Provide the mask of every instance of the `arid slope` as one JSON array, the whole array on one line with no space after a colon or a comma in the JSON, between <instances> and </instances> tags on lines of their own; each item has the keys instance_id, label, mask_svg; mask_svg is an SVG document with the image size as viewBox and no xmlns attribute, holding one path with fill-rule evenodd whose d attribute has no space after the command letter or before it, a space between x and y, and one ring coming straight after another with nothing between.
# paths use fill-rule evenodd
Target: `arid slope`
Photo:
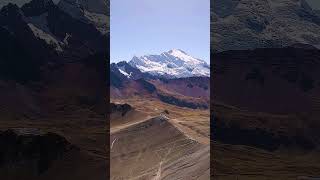
<instances>
[{"instance_id":1,"label":"arid slope","mask_svg":"<svg viewBox=\"0 0 320 180\"><path fill-rule=\"evenodd\" d=\"M132 99L127 99L126 102L132 106L132 110L128 112L120 118L121 115L110 115L115 118L111 120L111 133L110 137L111 159L111 179L155 179L153 180L162 179L208 179L210 175L210 165L209 128L209 115L207 111L201 110L193 110L186 108L181 108L171 105L169 105L157 100L147 99L139 102ZM119 121L124 123L116 123L113 121ZM123 100L112 100L118 102Z\"/></svg>"}]
</instances>

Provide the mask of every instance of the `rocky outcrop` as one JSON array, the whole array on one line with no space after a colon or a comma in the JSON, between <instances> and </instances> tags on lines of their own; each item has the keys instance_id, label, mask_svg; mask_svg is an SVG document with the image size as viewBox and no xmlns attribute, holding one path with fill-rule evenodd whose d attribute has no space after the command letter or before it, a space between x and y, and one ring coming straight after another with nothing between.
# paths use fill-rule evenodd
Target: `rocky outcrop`
<instances>
[{"instance_id":1,"label":"rocky outcrop","mask_svg":"<svg viewBox=\"0 0 320 180\"><path fill-rule=\"evenodd\" d=\"M118 104L110 103L110 109L111 113L121 113L122 117L123 116L128 112L134 109L128 104Z\"/></svg>"},{"instance_id":2,"label":"rocky outcrop","mask_svg":"<svg viewBox=\"0 0 320 180\"><path fill-rule=\"evenodd\" d=\"M71 144L63 137L57 134L53 133L47 133L43 134L39 131L41 130L24 128L25 129L17 129L0 132L0 174L7 173L20 173L27 172L30 176L34 177L45 172L50 168L54 161L61 159L69 152L73 150L77 150L78 148Z\"/></svg>"}]
</instances>

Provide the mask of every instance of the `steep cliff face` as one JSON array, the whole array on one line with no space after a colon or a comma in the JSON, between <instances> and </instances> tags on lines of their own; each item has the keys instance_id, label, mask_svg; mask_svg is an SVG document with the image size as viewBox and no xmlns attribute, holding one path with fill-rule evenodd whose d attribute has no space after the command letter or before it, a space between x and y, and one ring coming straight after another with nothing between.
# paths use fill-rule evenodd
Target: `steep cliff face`
<instances>
[{"instance_id":1,"label":"steep cliff face","mask_svg":"<svg viewBox=\"0 0 320 180\"><path fill-rule=\"evenodd\" d=\"M14 4L9 4L1 8L0 13L0 35L1 39L0 62L0 82L2 85L1 96L3 101L4 107L0 107L0 112L8 116L40 116L57 115L58 112L75 111L69 106L75 106L81 109L91 107L101 114L103 108L101 96L106 96L107 75L105 69L108 68L107 60L109 52L108 35L100 32L97 26L84 16L81 18L74 18L50 0L33 0L20 7ZM80 8L76 4L72 4L72 8ZM10 103L14 101L21 102L20 104Z\"/></svg>"}]
</instances>

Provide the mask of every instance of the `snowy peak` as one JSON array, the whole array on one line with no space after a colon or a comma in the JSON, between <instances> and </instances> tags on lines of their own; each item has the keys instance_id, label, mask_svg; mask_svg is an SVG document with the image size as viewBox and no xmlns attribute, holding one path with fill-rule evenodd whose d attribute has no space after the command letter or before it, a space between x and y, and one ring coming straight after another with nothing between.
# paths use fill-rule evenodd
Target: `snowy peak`
<instances>
[{"instance_id":1,"label":"snowy peak","mask_svg":"<svg viewBox=\"0 0 320 180\"><path fill-rule=\"evenodd\" d=\"M198 59L195 58L189 55L185 52L179 49L174 49L169 51L166 53L176 58L185 61L183 62L192 63L196 63L201 64L205 63L205 61Z\"/></svg>"},{"instance_id":2,"label":"snowy peak","mask_svg":"<svg viewBox=\"0 0 320 180\"><path fill-rule=\"evenodd\" d=\"M114 78L117 77L119 78L117 79L121 79L123 80L128 79L135 80L143 78L147 78L151 77L149 74L145 73L143 73L138 69L134 67L133 67L125 61L123 61L116 63L112 63L110 66L110 77ZM113 77L114 76L116 77Z\"/></svg>"},{"instance_id":3,"label":"snowy peak","mask_svg":"<svg viewBox=\"0 0 320 180\"><path fill-rule=\"evenodd\" d=\"M30 48L36 49L41 47L56 55L58 55L64 58L67 57L74 58L74 54L80 55L82 57L86 57L97 52L104 51L107 47L107 39L100 30L105 29L107 21L102 17L97 14L87 14L82 16L81 20L73 17L73 12L70 10L77 9L77 0L62 0L60 6L61 6L65 3L64 9L62 9L51 0L32 0L21 7L21 8L11 3L1 8L0 13L0 26L5 28L15 36L19 38L23 41L33 42ZM69 6L70 11L66 12ZM80 12L86 12L85 10L79 11ZM104 23L98 24L101 22L106 22Z\"/></svg>"},{"instance_id":4,"label":"snowy peak","mask_svg":"<svg viewBox=\"0 0 320 180\"><path fill-rule=\"evenodd\" d=\"M148 73L152 75L165 77L170 78L195 77L193 76L210 76L210 69L208 64L203 60L195 58L183 51L179 49L172 49L172 50L162 53L159 55L149 55L138 57L134 56L129 64L138 69L142 72Z\"/></svg>"}]
</instances>

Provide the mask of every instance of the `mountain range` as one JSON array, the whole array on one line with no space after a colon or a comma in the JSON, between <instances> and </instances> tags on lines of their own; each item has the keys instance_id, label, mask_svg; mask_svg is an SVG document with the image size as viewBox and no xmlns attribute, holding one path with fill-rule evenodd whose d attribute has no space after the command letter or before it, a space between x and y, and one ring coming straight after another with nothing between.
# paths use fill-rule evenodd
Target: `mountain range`
<instances>
[{"instance_id":1,"label":"mountain range","mask_svg":"<svg viewBox=\"0 0 320 180\"><path fill-rule=\"evenodd\" d=\"M133 68L139 69L142 73L146 73L156 77L169 78L167 79L190 77L210 77L210 68L208 64L203 60L195 58L183 51L179 49L173 49L169 51L161 53L160 55L147 55L139 57L134 56L128 63ZM128 71L121 66L119 66L119 71L130 79L132 72Z\"/></svg>"},{"instance_id":2,"label":"mountain range","mask_svg":"<svg viewBox=\"0 0 320 180\"><path fill-rule=\"evenodd\" d=\"M89 19L80 15L76 19L71 15L69 11L64 11L62 5L68 2L61 1L56 5L50 0L33 0L20 7L11 3L3 7L0 11L0 34L2 42L1 45L0 62L1 66L0 79L9 92L14 92L13 88L25 88L29 93L23 94L26 96L31 96L34 102L40 101L39 97L43 98L49 95L50 86L56 87L56 83L62 84L68 81L78 73L78 78L87 73L92 69L96 69L97 74L105 72L103 59L105 59L108 53L109 45L108 41L109 35L99 31L99 27ZM44 110L46 105L41 106L37 102L32 106L40 111ZM101 76L91 83L95 83L100 80L105 83L105 77ZM35 82L42 91L35 93L34 86ZM69 8L79 9L81 8L75 4ZM48 90L47 95L39 95L44 92L44 89ZM19 86L12 86L12 82L19 83ZM26 111L30 103L24 107ZM83 68L83 72L76 72ZM60 89L66 90L67 86ZM84 8L82 12L88 12ZM94 88L98 84L90 86ZM83 86L82 90L88 89ZM83 84L79 86L86 84L84 79ZM72 76L65 74L74 74ZM4 87L3 91L7 91ZM88 77L94 74L91 73ZM1 98L4 100L8 98Z\"/></svg>"},{"instance_id":3,"label":"mountain range","mask_svg":"<svg viewBox=\"0 0 320 180\"><path fill-rule=\"evenodd\" d=\"M320 135L318 131L320 125L319 120L319 88L320 78L319 43L320 33L319 12L311 8L305 0L227 0L223 1L213 0L211 11L211 64L212 68L211 89L211 133L214 144L213 152L215 156L215 178L227 179L235 176L240 179L262 179L266 178L289 179L303 177L319 177L319 163L312 164L307 159L320 159L318 154Z\"/></svg>"},{"instance_id":4,"label":"mountain range","mask_svg":"<svg viewBox=\"0 0 320 180\"><path fill-rule=\"evenodd\" d=\"M211 83L214 84L214 92L211 92L215 102L233 107L238 107L249 112L261 112L273 114L284 114L291 115L297 112L305 112L308 120L304 121L306 127L310 126L310 129L300 129L301 135L295 134L311 141L320 137L319 134L311 136L305 134L304 131L313 131L311 127L319 126L320 125L312 120L317 116L318 106L318 91L320 79L318 78L319 64L318 56L319 52L320 24L320 17L316 10L312 9L305 0L280 0L276 1L270 0L257 1L253 0L228 0L224 1L214 1L213 7L211 12L212 18L212 33L211 60L213 67L213 77ZM229 120L233 123L240 123L243 129L260 128L265 128L266 123L262 124L256 122L241 120L237 119ZM296 127L282 127L289 131L300 128ZM217 117L216 120L220 121L222 118ZM292 126L297 122L291 121ZM223 121L230 121L223 118ZM214 110L219 111L219 107ZM271 124L276 122L271 120ZM262 127L257 127L258 123ZM285 133L281 135L289 135ZM237 137L242 136L238 134Z\"/></svg>"},{"instance_id":5,"label":"mountain range","mask_svg":"<svg viewBox=\"0 0 320 180\"><path fill-rule=\"evenodd\" d=\"M148 55L140 57L133 57L131 61L128 62L124 61L116 63L112 63L110 66L110 94L112 99L123 99L135 97L156 99L166 103L182 107L186 107L194 109L200 108L205 109L209 108L209 97L210 87L209 83L210 77L210 67L205 61L192 57L182 50L174 49L159 55Z\"/></svg>"},{"instance_id":6,"label":"mountain range","mask_svg":"<svg viewBox=\"0 0 320 180\"><path fill-rule=\"evenodd\" d=\"M111 99L123 99L136 97L152 99L157 99L161 101L166 103L171 104L182 107L186 107L194 109L200 108L203 109L207 109L209 106L209 97L210 87L209 83L210 79L209 77L195 77L173 78L166 78L162 76L158 76L143 72L124 61L117 63L112 63L110 67L110 95Z\"/></svg>"},{"instance_id":7,"label":"mountain range","mask_svg":"<svg viewBox=\"0 0 320 180\"><path fill-rule=\"evenodd\" d=\"M9 129L13 127L20 127L24 129L35 129L39 131L52 132L66 139L71 143L78 147L76 152L70 152L66 156L47 146L54 141L60 143L54 139L41 141L43 135L25 136L11 134L8 140L1 141L2 147L8 147L17 152L21 152L26 155L16 157L8 156L8 159L1 164L0 172L2 179L59 179L63 178L72 179L105 179L107 166L105 162L106 151L105 146L107 139L105 135L105 115L106 103L105 98L109 89L107 87L106 69L109 65L105 60L109 58L109 37L108 28L101 30L101 26L108 27L108 21L100 20L104 18L108 19L109 13L101 14L97 11L74 3L70 0L64 0L56 4L49 0L32 0L19 6L13 3L5 4L0 11L0 97L1 101L0 112L2 119L0 123L1 129ZM95 143L81 137L95 136ZM49 154L59 154L48 163ZM6 150L0 153L2 157L7 157ZM46 168L38 172L39 167ZM70 129L77 129L76 133ZM74 12L78 12L76 17ZM102 135L94 134L98 132Z\"/></svg>"},{"instance_id":8,"label":"mountain range","mask_svg":"<svg viewBox=\"0 0 320 180\"><path fill-rule=\"evenodd\" d=\"M211 15L211 47L212 51L243 50L247 49L284 47L296 44L308 44L318 48L320 47L320 18L319 11L313 10L305 0L264 0L260 1L254 0L228 0L222 1L218 0L214 0L212 4Z\"/></svg>"}]
</instances>

